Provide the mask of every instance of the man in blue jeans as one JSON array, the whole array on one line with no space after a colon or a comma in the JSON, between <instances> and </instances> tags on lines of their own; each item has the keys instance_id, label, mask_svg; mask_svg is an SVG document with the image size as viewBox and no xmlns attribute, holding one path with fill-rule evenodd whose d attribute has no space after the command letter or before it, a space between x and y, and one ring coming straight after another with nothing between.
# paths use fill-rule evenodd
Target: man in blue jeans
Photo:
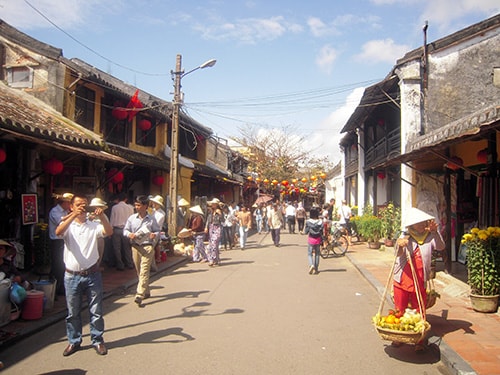
<instances>
[{"instance_id":1,"label":"man in blue jeans","mask_svg":"<svg viewBox=\"0 0 500 375\"><path fill-rule=\"evenodd\" d=\"M56 229L56 235L64 240L64 262L66 267L64 280L68 313L66 320L66 330L69 343L62 356L69 356L80 349L82 341L82 325L81 310L83 295L87 297L90 320L90 335L92 344L99 355L107 355L107 350L103 341L104 324L102 304L103 290L102 278L99 266L98 238L112 235L113 229L101 207L96 208L94 214L100 218L100 223L87 220L87 210L88 204L87 199L83 196L75 194L71 201L71 212L59 225Z\"/></svg>"}]
</instances>

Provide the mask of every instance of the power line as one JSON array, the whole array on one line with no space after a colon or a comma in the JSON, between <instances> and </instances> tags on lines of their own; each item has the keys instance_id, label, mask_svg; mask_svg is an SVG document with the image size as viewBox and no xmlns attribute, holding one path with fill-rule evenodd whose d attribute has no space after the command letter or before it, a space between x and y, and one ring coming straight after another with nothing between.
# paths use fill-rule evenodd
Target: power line
<instances>
[{"instance_id":1,"label":"power line","mask_svg":"<svg viewBox=\"0 0 500 375\"><path fill-rule=\"evenodd\" d=\"M149 73L137 70L126 66L116 62L106 57L77 39L56 24L38 9L34 6L27 0L23 1L36 12L53 26L74 41L89 51L106 61L117 66L132 72L144 75L151 76L167 76L169 73Z\"/></svg>"}]
</instances>

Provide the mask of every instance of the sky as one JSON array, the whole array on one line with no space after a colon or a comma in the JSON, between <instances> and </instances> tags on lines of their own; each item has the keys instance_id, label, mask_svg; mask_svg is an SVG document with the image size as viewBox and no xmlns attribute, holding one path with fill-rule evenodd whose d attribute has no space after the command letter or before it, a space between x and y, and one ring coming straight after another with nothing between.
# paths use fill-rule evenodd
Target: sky
<instances>
[{"instance_id":1,"label":"sky","mask_svg":"<svg viewBox=\"0 0 500 375\"><path fill-rule=\"evenodd\" d=\"M62 50L66 58L78 58L146 92L168 101L173 100L173 84L171 71L175 69L177 54L182 55L182 67L187 73L210 59L217 59L216 66L196 70L184 76L181 81L184 98L183 110L194 119L213 130L214 134L223 139L240 136L242 129L255 129L263 136L270 131L288 130L287 136L303 138L304 149L319 157L327 156L334 165L341 159L339 142L342 137L341 130L359 102L365 88L385 78L400 57L423 44L423 25L428 22L427 41L431 42L500 13L500 2L496 0L232 0L177 1L160 0L0 0L0 18L28 35Z\"/></svg>"}]
</instances>

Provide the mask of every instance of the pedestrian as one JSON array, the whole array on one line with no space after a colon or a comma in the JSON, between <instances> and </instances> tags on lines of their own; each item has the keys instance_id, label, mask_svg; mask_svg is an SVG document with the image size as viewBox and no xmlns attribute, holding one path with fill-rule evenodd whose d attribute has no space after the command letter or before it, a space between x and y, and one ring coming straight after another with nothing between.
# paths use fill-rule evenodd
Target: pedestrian
<instances>
[{"instance_id":1,"label":"pedestrian","mask_svg":"<svg viewBox=\"0 0 500 375\"><path fill-rule=\"evenodd\" d=\"M328 213L328 218L330 221L334 221L336 216L335 207L336 200L333 198L331 198L328 204L328 209L327 207Z\"/></svg>"},{"instance_id":2,"label":"pedestrian","mask_svg":"<svg viewBox=\"0 0 500 375\"><path fill-rule=\"evenodd\" d=\"M154 217L160 228L160 233L161 231L165 232L166 226L165 228L166 222L166 214L164 210L164 200L159 194L154 197L150 198L150 204L152 208L152 214ZM161 262L161 254L159 241L161 236L157 236L156 242L154 246L155 253L154 260L152 263L152 271L158 271L157 264Z\"/></svg>"},{"instance_id":3,"label":"pedestrian","mask_svg":"<svg viewBox=\"0 0 500 375\"><path fill-rule=\"evenodd\" d=\"M248 233L251 228L252 220L252 213L248 210L246 206L242 205L239 213L238 214L239 234L240 234L239 238L241 251L245 249Z\"/></svg>"},{"instance_id":4,"label":"pedestrian","mask_svg":"<svg viewBox=\"0 0 500 375\"><path fill-rule=\"evenodd\" d=\"M178 201L177 222L177 229L176 233L179 233L183 228L187 227L189 218L188 211L190 204L186 199L182 198Z\"/></svg>"},{"instance_id":5,"label":"pedestrian","mask_svg":"<svg viewBox=\"0 0 500 375\"><path fill-rule=\"evenodd\" d=\"M262 210L263 205L262 204L258 204L260 205L257 205L253 213L253 217L254 215L256 225L257 233L260 234L262 233L263 225L263 208Z\"/></svg>"},{"instance_id":6,"label":"pedestrian","mask_svg":"<svg viewBox=\"0 0 500 375\"><path fill-rule=\"evenodd\" d=\"M268 214L269 206L266 204L262 204L262 217L263 229L264 233L268 233L269 232L268 219Z\"/></svg>"},{"instance_id":7,"label":"pedestrian","mask_svg":"<svg viewBox=\"0 0 500 375\"><path fill-rule=\"evenodd\" d=\"M304 233L308 235L308 252L309 270L309 274L319 274L320 246L322 242L323 224L323 220L319 216L319 210L316 208L312 208L310 211L310 218L306 221Z\"/></svg>"},{"instance_id":8,"label":"pedestrian","mask_svg":"<svg viewBox=\"0 0 500 375\"><path fill-rule=\"evenodd\" d=\"M101 208L103 211L103 215L105 215L105 212L108 208L107 203L100 199L96 197L91 200L89 206L94 212L89 212L88 217L89 220L99 223L101 222L100 217L95 214L95 208ZM106 238L98 238L98 242L99 260L98 264L100 265L102 260L104 256L105 242ZM109 222L107 215L106 218Z\"/></svg>"},{"instance_id":9,"label":"pedestrian","mask_svg":"<svg viewBox=\"0 0 500 375\"><path fill-rule=\"evenodd\" d=\"M281 206L276 203L274 203L271 210L268 211L268 222L271 233L272 241L276 247L280 247L280 234L281 228L283 224L283 217L282 213Z\"/></svg>"},{"instance_id":10,"label":"pedestrian","mask_svg":"<svg viewBox=\"0 0 500 375\"><path fill-rule=\"evenodd\" d=\"M102 300L103 296L103 288L102 277L98 263L99 259L98 243L97 239L112 235L113 230L102 208L96 208L94 214L99 217L100 223L87 220L87 208L88 202L86 197L76 194L72 198L70 207L71 213L63 219L55 231L57 236L64 240L64 252L65 274L64 281L68 314L66 318L66 330L69 343L63 352L63 356L69 356L80 349L82 341L82 321L81 312L84 294L86 298L88 307L91 343L99 355L107 355L107 349L103 340L104 324Z\"/></svg>"},{"instance_id":11,"label":"pedestrian","mask_svg":"<svg viewBox=\"0 0 500 375\"><path fill-rule=\"evenodd\" d=\"M51 264L51 275L56 281L56 295L65 295L64 280L64 276L65 270L63 254L64 252L64 241L56 236L55 231L63 218L69 214L70 207L73 194L69 193L65 193L61 195L57 194L55 196L57 203L49 212L49 236Z\"/></svg>"},{"instance_id":12,"label":"pedestrian","mask_svg":"<svg viewBox=\"0 0 500 375\"><path fill-rule=\"evenodd\" d=\"M230 212L229 208L226 204L222 209L223 215L223 224L222 228L223 232L222 237L222 244L226 251L229 245L230 250L234 247L234 240L233 227L237 220L234 215Z\"/></svg>"},{"instance_id":13,"label":"pedestrian","mask_svg":"<svg viewBox=\"0 0 500 375\"><path fill-rule=\"evenodd\" d=\"M351 246L351 225L350 220L352 216L351 208L347 205L347 201L346 200L342 200L342 205L340 208L340 213L339 224L344 228L348 242L348 246Z\"/></svg>"},{"instance_id":14,"label":"pedestrian","mask_svg":"<svg viewBox=\"0 0 500 375\"><path fill-rule=\"evenodd\" d=\"M154 260L154 245L160 233L160 228L154 217L148 213L149 200L147 196L139 195L134 202L134 206L136 213L132 214L127 220L123 231L123 235L130 240L132 251L132 257L137 274L138 280L134 302L140 307L142 307L142 301L151 296L149 282L151 265Z\"/></svg>"},{"instance_id":15,"label":"pedestrian","mask_svg":"<svg viewBox=\"0 0 500 375\"><path fill-rule=\"evenodd\" d=\"M303 206L302 202L299 202L296 211L296 218L298 226L298 230L300 234L304 234L304 228L305 220L307 215L306 211Z\"/></svg>"},{"instance_id":16,"label":"pedestrian","mask_svg":"<svg viewBox=\"0 0 500 375\"><path fill-rule=\"evenodd\" d=\"M204 213L200 206L196 204L196 206L189 208L191 215L188 227L191 231L195 243L194 244L193 255L192 257L194 262L207 262L208 260L206 252L204 243L205 233L204 229L205 227L204 217Z\"/></svg>"},{"instance_id":17,"label":"pedestrian","mask_svg":"<svg viewBox=\"0 0 500 375\"><path fill-rule=\"evenodd\" d=\"M223 218L222 211L220 207L220 200L216 198L211 199L213 200L207 202L210 206L210 211L208 214L205 226L205 231L208 235L209 241L207 257L209 262L208 265L212 267L213 266L217 266L220 264L219 247L221 239L222 233L222 226Z\"/></svg>"},{"instance_id":18,"label":"pedestrian","mask_svg":"<svg viewBox=\"0 0 500 375\"><path fill-rule=\"evenodd\" d=\"M409 304L415 309L421 313L418 300L420 300L424 309L425 309L427 299L426 290L426 283L431 273L431 266L432 252L444 250L445 244L438 229L438 224L434 221L434 217L416 208L411 208L405 216L404 225L407 229L407 233L398 239L396 245L396 260L394 270L393 281L394 303L397 311L404 313ZM420 352L425 350L425 339L423 339L415 345L415 351ZM399 346L402 344L394 341L392 346Z\"/></svg>"},{"instance_id":19,"label":"pedestrian","mask_svg":"<svg viewBox=\"0 0 500 375\"><path fill-rule=\"evenodd\" d=\"M113 228L112 243L115 256L116 268L118 271L122 271L126 268L130 269L134 268L131 249L130 242L123 234L123 230L126 222L130 216L134 213L134 207L127 203L127 197L125 193L119 193L118 198L118 203L113 206L111 210L110 222Z\"/></svg>"},{"instance_id":20,"label":"pedestrian","mask_svg":"<svg viewBox=\"0 0 500 375\"><path fill-rule=\"evenodd\" d=\"M292 202L288 202L287 207L286 205L285 213L289 231L289 234L295 234L296 211L296 209Z\"/></svg>"},{"instance_id":21,"label":"pedestrian","mask_svg":"<svg viewBox=\"0 0 500 375\"><path fill-rule=\"evenodd\" d=\"M237 205L235 201L232 201L229 206L229 211L231 215L235 218L235 221L232 227L232 238L233 246L237 243L239 235L239 227L237 217L238 213L240 209L238 205Z\"/></svg>"}]
</instances>

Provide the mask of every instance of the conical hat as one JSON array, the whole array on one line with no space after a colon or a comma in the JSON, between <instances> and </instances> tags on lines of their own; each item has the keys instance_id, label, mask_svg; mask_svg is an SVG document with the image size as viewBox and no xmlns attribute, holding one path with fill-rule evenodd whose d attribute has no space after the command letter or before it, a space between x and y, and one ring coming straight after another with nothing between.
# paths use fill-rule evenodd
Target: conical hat
<instances>
[{"instance_id":1,"label":"conical hat","mask_svg":"<svg viewBox=\"0 0 500 375\"><path fill-rule=\"evenodd\" d=\"M434 217L428 214L417 208L413 207L412 208L408 210L403 221L404 225L404 227L408 227L412 225L434 219Z\"/></svg>"},{"instance_id":2,"label":"conical hat","mask_svg":"<svg viewBox=\"0 0 500 375\"><path fill-rule=\"evenodd\" d=\"M183 228L177 235L177 237L182 238L192 237L192 233L191 229Z\"/></svg>"},{"instance_id":3,"label":"conical hat","mask_svg":"<svg viewBox=\"0 0 500 375\"><path fill-rule=\"evenodd\" d=\"M178 201L178 206L185 207L189 206L190 204L186 199L182 198Z\"/></svg>"},{"instance_id":4,"label":"conical hat","mask_svg":"<svg viewBox=\"0 0 500 375\"><path fill-rule=\"evenodd\" d=\"M204 213L200 206L198 205L195 206L190 208L189 207L189 211L202 215L204 215Z\"/></svg>"}]
</instances>

